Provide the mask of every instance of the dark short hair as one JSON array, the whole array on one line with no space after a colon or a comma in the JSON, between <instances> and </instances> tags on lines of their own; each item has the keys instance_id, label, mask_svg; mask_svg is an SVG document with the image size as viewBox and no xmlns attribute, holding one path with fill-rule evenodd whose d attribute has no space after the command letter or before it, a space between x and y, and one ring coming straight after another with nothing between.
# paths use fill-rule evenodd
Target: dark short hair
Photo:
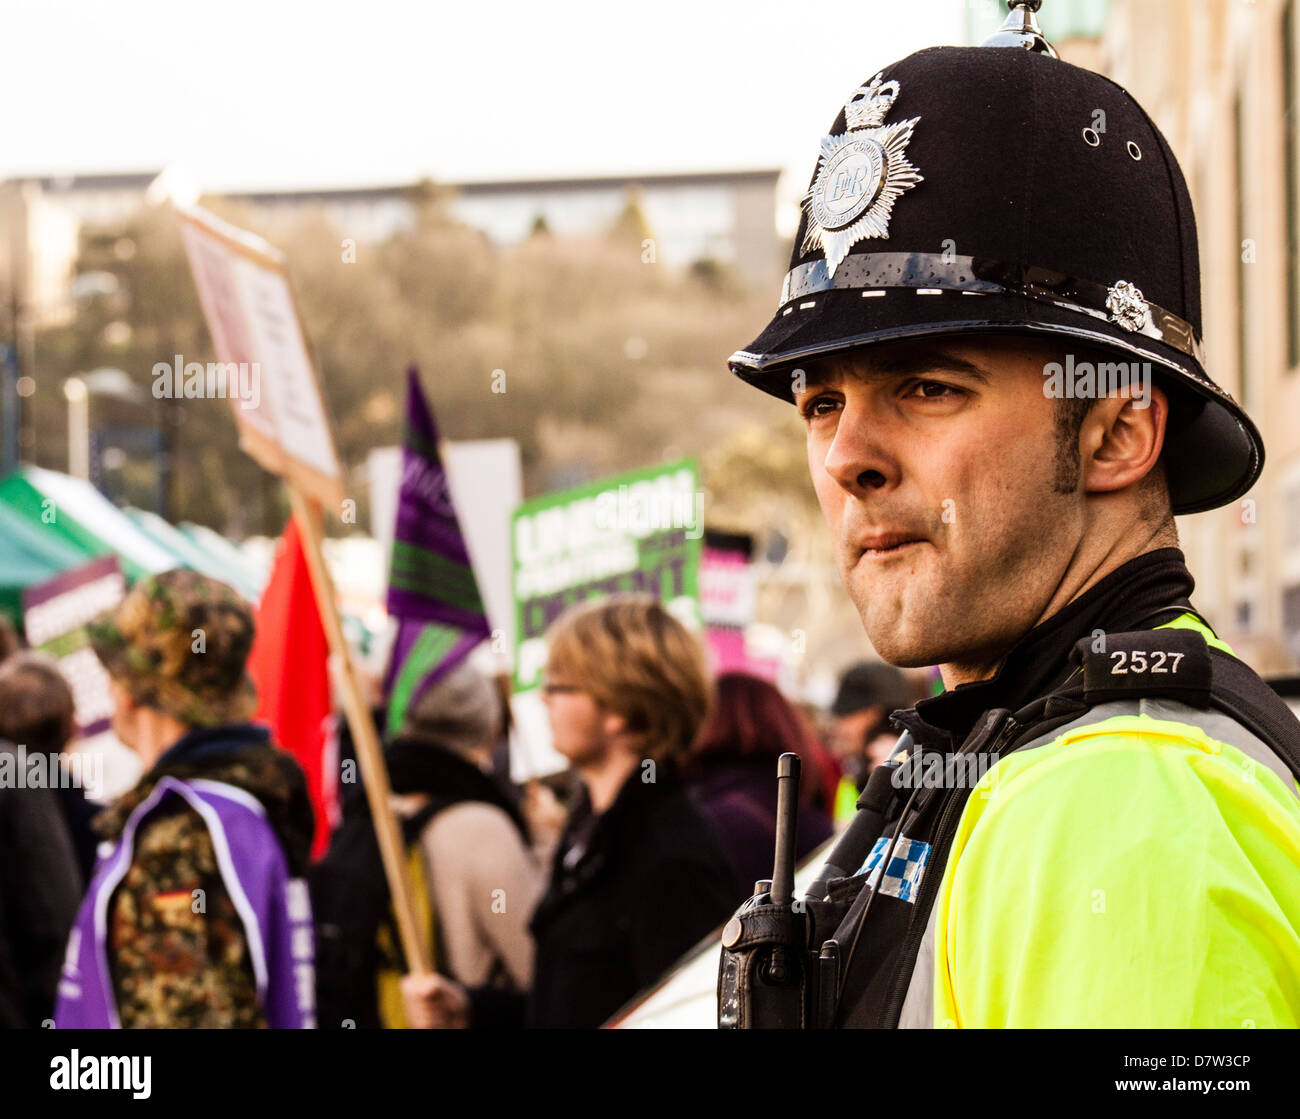
<instances>
[{"instance_id":1,"label":"dark short hair","mask_svg":"<svg viewBox=\"0 0 1300 1119\"><path fill-rule=\"evenodd\" d=\"M54 664L40 653L25 652L14 655L0 665L0 737L33 751L56 752L63 750L73 738L76 729L74 697L69 686Z\"/></svg>"},{"instance_id":2,"label":"dark short hair","mask_svg":"<svg viewBox=\"0 0 1300 1119\"><path fill-rule=\"evenodd\" d=\"M1059 493L1070 493L1078 486L1081 464L1078 447L1078 438L1084 422L1096 402L1096 398L1074 398L1062 396L1055 401L1055 423L1057 438L1057 453L1055 463L1054 489ZM1163 457L1138 484L1147 491L1144 504L1148 517L1161 520L1172 517ZM1100 347L1070 345L1070 349L1076 356L1076 361L1085 361L1095 365L1121 359L1113 352ZM1161 383L1169 398L1171 410L1177 405L1165 384ZM1161 492L1164 499L1157 499Z\"/></svg>"},{"instance_id":3,"label":"dark short hair","mask_svg":"<svg viewBox=\"0 0 1300 1119\"><path fill-rule=\"evenodd\" d=\"M1055 403L1055 424L1057 440L1053 488L1058 493L1070 493L1078 486L1081 464L1078 446L1078 438L1084 421L1094 402L1090 399L1060 397Z\"/></svg>"}]
</instances>

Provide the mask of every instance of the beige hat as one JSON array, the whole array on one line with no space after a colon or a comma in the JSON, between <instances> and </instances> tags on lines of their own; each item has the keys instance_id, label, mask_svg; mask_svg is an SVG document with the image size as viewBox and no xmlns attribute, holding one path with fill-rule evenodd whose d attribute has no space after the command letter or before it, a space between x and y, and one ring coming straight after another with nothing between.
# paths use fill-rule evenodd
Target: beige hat
<instances>
[{"instance_id":1,"label":"beige hat","mask_svg":"<svg viewBox=\"0 0 1300 1119\"><path fill-rule=\"evenodd\" d=\"M467 663L463 663L423 690L409 707L400 733L400 737L417 739L461 753L477 747L489 745L498 731L500 719L500 700L491 683L478 671Z\"/></svg>"}]
</instances>

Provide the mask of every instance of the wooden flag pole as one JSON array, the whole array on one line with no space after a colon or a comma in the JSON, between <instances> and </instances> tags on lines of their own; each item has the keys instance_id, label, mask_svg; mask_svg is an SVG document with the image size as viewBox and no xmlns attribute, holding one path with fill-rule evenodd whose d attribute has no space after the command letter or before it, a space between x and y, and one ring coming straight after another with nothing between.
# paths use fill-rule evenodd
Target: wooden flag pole
<instances>
[{"instance_id":1,"label":"wooden flag pole","mask_svg":"<svg viewBox=\"0 0 1300 1119\"><path fill-rule=\"evenodd\" d=\"M400 832L390 801L390 786L383 754L371 713L361 693L322 550L322 523L320 506L290 482L289 487L294 515L298 521L315 594L332 652L340 659L338 677L345 712L354 742L397 921L398 933L410 973L421 975L433 973L428 941L415 915L414 901Z\"/></svg>"},{"instance_id":2,"label":"wooden flag pole","mask_svg":"<svg viewBox=\"0 0 1300 1119\"><path fill-rule=\"evenodd\" d=\"M321 502L342 501L342 477L316 371L282 254L268 244L196 207L179 209L181 232L213 342L222 362L242 362L259 357L253 368L266 370L265 392L257 402L230 397L241 435L241 446L268 470L286 479L302 538L314 592L330 648L338 663L337 681L359 761L408 969L415 974L432 973L431 957L425 934L416 917L401 836L390 802L391 791L383 755L370 712L359 687L322 551L323 523Z\"/></svg>"}]
</instances>

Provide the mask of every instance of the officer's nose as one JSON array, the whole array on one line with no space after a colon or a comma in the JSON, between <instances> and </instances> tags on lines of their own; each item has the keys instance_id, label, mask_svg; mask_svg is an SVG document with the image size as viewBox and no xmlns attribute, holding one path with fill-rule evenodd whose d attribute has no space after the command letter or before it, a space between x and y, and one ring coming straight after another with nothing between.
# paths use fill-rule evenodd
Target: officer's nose
<instances>
[{"instance_id":1,"label":"officer's nose","mask_svg":"<svg viewBox=\"0 0 1300 1119\"><path fill-rule=\"evenodd\" d=\"M825 471L846 491L860 498L898 482L898 465L882 446L879 423L874 422L866 407L849 400L845 406L823 463Z\"/></svg>"}]
</instances>

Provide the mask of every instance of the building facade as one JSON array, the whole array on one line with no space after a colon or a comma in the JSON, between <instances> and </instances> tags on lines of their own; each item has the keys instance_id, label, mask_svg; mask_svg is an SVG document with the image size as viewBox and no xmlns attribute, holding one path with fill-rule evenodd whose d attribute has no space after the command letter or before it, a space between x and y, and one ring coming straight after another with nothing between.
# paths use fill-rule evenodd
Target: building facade
<instances>
[{"instance_id":1,"label":"building facade","mask_svg":"<svg viewBox=\"0 0 1300 1119\"><path fill-rule=\"evenodd\" d=\"M539 221L558 236L595 236L610 226L633 198L639 206L654 241L655 260L670 267L684 267L704 258L732 265L747 282L773 288L782 275L786 250L775 228L778 169L552 180L445 183L449 208L455 217L504 245L524 239ZM149 199L162 197L166 171L145 173L33 177L0 182L0 296L11 302L9 290L16 282L20 299L40 325L64 318L71 310L79 230L84 226L122 221ZM373 244L414 225L418 184L356 188L261 192L229 192L221 196L242 203L273 240L277 229L319 211L345 236Z\"/></svg>"},{"instance_id":2,"label":"building facade","mask_svg":"<svg viewBox=\"0 0 1300 1119\"><path fill-rule=\"evenodd\" d=\"M1109 75L1137 98L1169 141L1187 178L1198 225L1206 361L1209 374L1242 402L1262 432L1267 452L1264 474L1247 497L1227 508L1178 519L1180 539L1198 583L1194 600L1223 638L1265 675L1300 672L1300 329L1300 134L1296 103L1300 46L1296 0L1047 0L1039 14L1045 32L1065 60ZM967 13L967 41L978 44L1000 21L1005 6L986 0L971 0Z\"/></svg>"},{"instance_id":3,"label":"building facade","mask_svg":"<svg viewBox=\"0 0 1300 1119\"><path fill-rule=\"evenodd\" d=\"M1197 217L1201 259L1204 332L1209 373L1243 403L1263 434L1267 454L1264 474L1248 496L1231 507L1180 519L1180 536L1198 581L1197 602L1232 647L1264 673L1294 673L1300 665L1300 366L1297 181L1300 155L1295 107L1298 49L1296 0L1128 0L1112 3L1100 47L1106 71L1138 98L1165 134L1184 169Z\"/></svg>"},{"instance_id":4,"label":"building facade","mask_svg":"<svg viewBox=\"0 0 1300 1119\"><path fill-rule=\"evenodd\" d=\"M509 244L525 239L539 221L558 236L596 236L614 222L632 198L640 208L654 240L657 261L677 268L705 258L733 265L749 282L775 284L782 274L785 252L776 230L776 193L779 170L761 170L519 181L472 181L446 185L451 213L468 226L484 231L496 243ZM411 186L385 186L360 189L234 193L227 196L248 206L268 230L313 209L323 212L336 228L360 241L378 241L410 227L414 220Z\"/></svg>"}]
</instances>

